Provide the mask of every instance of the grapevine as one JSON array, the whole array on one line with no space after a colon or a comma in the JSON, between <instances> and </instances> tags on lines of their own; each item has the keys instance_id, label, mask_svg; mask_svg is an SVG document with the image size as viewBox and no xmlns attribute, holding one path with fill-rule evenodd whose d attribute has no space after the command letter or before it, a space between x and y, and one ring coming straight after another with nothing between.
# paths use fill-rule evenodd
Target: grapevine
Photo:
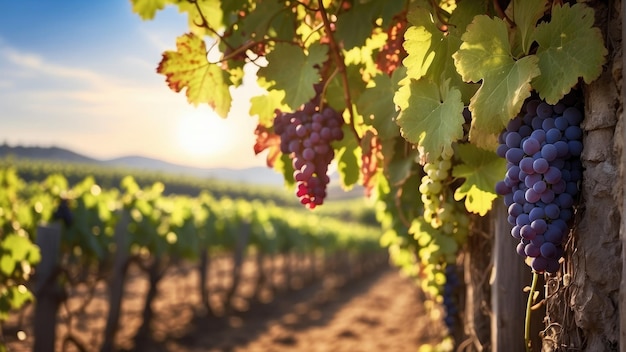
<instances>
[{"instance_id":1,"label":"grapevine","mask_svg":"<svg viewBox=\"0 0 626 352\"><path fill-rule=\"evenodd\" d=\"M511 235L520 241L517 247L517 254L530 260L530 265L534 271L554 273L559 269L559 260L563 254L563 245L567 238L570 224L574 214L574 205L579 192L579 183L582 179L582 165L580 158L583 146L580 124L583 118L579 101L574 94L570 94L553 106L543 101L532 99L525 103L525 112L509 122L506 129L500 136L499 155L507 159L507 172L503 180L496 185L496 190L502 195L509 214L508 220L512 226Z\"/></svg>"},{"instance_id":2,"label":"grapevine","mask_svg":"<svg viewBox=\"0 0 626 352\"><path fill-rule=\"evenodd\" d=\"M275 132L280 135L280 148L282 153L290 156L292 163L297 189L296 193L302 204L311 209L323 204L326 194L326 188L331 179L327 175L329 163L334 159L334 150L331 143L343 139L343 132L341 128L343 121L340 115L330 107L325 107L320 111L314 102L309 102L300 109L292 113L283 113L277 110L274 122Z\"/></svg>"},{"instance_id":3,"label":"grapevine","mask_svg":"<svg viewBox=\"0 0 626 352\"><path fill-rule=\"evenodd\" d=\"M336 163L342 186L348 189L360 182L368 196L376 195L382 228L381 245L388 247L393 261L420 284L436 303L442 303L447 271L465 251L466 239L478 231L471 228L469 216L487 216L499 194L505 198L520 254L529 259L534 272L557 272L581 179L581 130L576 117L564 118L565 107L581 109L564 97L574 86L591 83L600 76L607 53L601 31L594 24L594 11L586 5L559 1L460 1L420 2L375 0L362 2L318 1L251 3L219 2L219 11L208 11L199 6L184 9L195 22L189 33L178 38L175 51L166 51L158 69L175 92L186 88L187 99L194 104L207 103L225 117L233 100L229 88L239 84L243 62L261 66L256 73L258 85L266 91L251 99L250 115L258 117L256 153L268 150L268 164L285 176L286 183L296 182L296 195L307 208L316 208L325 201L329 164ZM220 62L207 62L205 35L224 52ZM338 132L318 140L316 132L326 115ZM137 12L150 19L156 11L144 0L133 0ZM340 135L341 125L352 133ZM543 126L543 121L553 121L554 126ZM509 133L499 135L509 125ZM163 4L182 5L165 0Z\"/></svg>"}]
</instances>

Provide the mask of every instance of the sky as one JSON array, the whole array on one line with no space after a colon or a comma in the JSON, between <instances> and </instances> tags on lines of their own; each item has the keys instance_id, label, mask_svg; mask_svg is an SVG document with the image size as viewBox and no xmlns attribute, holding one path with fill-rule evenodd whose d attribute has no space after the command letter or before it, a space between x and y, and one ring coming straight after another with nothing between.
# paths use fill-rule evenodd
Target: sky
<instances>
[{"instance_id":1,"label":"sky","mask_svg":"<svg viewBox=\"0 0 626 352\"><path fill-rule=\"evenodd\" d=\"M176 37L188 31L186 17L172 7L158 13L153 21L143 21L132 12L130 0L87 1L83 0L21 0L17 1L3 1L0 13L0 143L30 146L59 146L97 159L107 159L131 155L139 155L190 166L240 168L265 165L265 154L255 156L253 150L256 119L248 114L250 96L260 94L251 74L242 86L233 92L233 107L228 119L219 118L206 104L196 108L187 103L184 93L175 93L168 88L162 75L155 72L164 50L174 50Z\"/></svg>"}]
</instances>

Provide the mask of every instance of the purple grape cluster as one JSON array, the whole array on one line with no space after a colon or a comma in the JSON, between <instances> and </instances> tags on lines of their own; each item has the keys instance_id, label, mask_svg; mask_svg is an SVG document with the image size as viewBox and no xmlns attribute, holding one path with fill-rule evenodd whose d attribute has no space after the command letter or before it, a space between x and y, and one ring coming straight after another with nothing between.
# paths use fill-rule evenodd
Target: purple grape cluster
<instances>
[{"instance_id":1,"label":"purple grape cluster","mask_svg":"<svg viewBox=\"0 0 626 352\"><path fill-rule=\"evenodd\" d=\"M290 155L292 162L297 189L296 193L302 204L311 209L322 204L326 195L326 188L330 180L327 174L328 167L334 156L334 150L331 146L331 142L343 139L343 133L342 129L343 119L336 111L327 106L320 112L314 102L309 102L300 110L290 113L283 113L277 110L274 122L274 129L276 134L280 135L281 141L281 152Z\"/></svg>"},{"instance_id":2,"label":"purple grape cluster","mask_svg":"<svg viewBox=\"0 0 626 352\"><path fill-rule=\"evenodd\" d=\"M460 284L459 277L458 277L456 265L452 264L448 264L445 269L446 281L443 288L443 305L445 309L445 313L444 322L449 331L453 331L454 328L458 320L458 307L456 301L456 292Z\"/></svg>"},{"instance_id":3,"label":"purple grape cluster","mask_svg":"<svg viewBox=\"0 0 626 352\"><path fill-rule=\"evenodd\" d=\"M571 94L555 105L551 105L536 99L527 101L520 115L510 121L500 136L497 154L507 160L507 171L503 181L497 183L496 192L504 197L504 201L508 209L508 222L513 225L511 232L512 236L520 241L517 247L517 253L524 257L531 257L530 265L534 271L554 273L559 270L559 260L563 254L563 244L569 232L569 224L573 217L573 207L579 191L579 182L582 178L582 165L580 157L583 148L582 139L583 132L579 126L584 116L575 97Z\"/></svg>"}]
</instances>

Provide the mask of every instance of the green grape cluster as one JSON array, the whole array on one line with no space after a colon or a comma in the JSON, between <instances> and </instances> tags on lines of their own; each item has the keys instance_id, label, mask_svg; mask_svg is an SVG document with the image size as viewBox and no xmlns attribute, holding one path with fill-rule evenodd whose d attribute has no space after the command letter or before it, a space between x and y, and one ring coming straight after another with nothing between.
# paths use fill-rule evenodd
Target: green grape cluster
<instances>
[{"instance_id":1,"label":"green grape cluster","mask_svg":"<svg viewBox=\"0 0 626 352\"><path fill-rule=\"evenodd\" d=\"M423 169L426 174L422 177L419 189L424 207L423 217L435 230L441 230L444 234L454 237L460 243L464 241L468 233L469 223L469 219L463 207L459 207L458 203L453 198L448 186L452 179L451 175L452 165L452 152L444 153L434 161L425 164Z\"/></svg>"}]
</instances>

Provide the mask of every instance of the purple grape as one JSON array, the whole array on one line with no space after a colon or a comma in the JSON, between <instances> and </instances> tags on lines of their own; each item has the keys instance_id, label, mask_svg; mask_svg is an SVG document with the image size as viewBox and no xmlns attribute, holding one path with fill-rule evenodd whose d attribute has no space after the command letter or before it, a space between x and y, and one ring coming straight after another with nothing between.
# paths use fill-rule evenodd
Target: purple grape
<instances>
[{"instance_id":1,"label":"purple grape","mask_svg":"<svg viewBox=\"0 0 626 352\"><path fill-rule=\"evenodd\" d=\"M508 214L512 216L516 217L523 213L523 206L517 203L512 203L508 208Z\"/></svg>"},{"instance_id":2,"label":"purple grape","mask_svg":"<svg viewBox=\"0 0 626 352\"><path fill-rule=\"evenodd\" d=\"M582 137L582 130L580 127L573 125L575 126L569 126L564 132L565 137L570 140L580 140Z\"/></svg>"},{"instance_id":3,"label":"purple grape","mask_svg":"<svg viewBox=\"0 0 626 352\"><path fill-rule=\"evenodd\" d=\"M567 142L561 141L559 140L554 143L554 145L557 150L557 158L563 158L569 155L569 147Z\"/></svg>"},{"instance_id":4,"label":"purple grape","mask_svg":"<svg viewBox=\"0 0 626 352\"><path fill-rule=\"evenodd\" d=\"M556 147L552 144L546 144L542 146L541 151L541 156L549 162L554 160L557 156L557 152Z\"/></svg>"},{"instance_id":5,"label":"purple grape","mask_svg":"<svg viewBox=\"0 0 626 352\"><path fill-rule=\"evenodd\" d=\"M531 244L527 244L524 249L525 254L530 257L536 257L540 256L540 248L530 243Z\"/></svg>"},{"instance_id":6,"label":"purple grape","mask_svg":"<svg viewBox=\"0 0 626 352\"><path fill-rule=\"evenodd\" d=\"M541 102L537 107L536 114L537 112L537 116L544 119L549 117L552 116L553 112L552 106L544 102Z\"/></svg>"},{"instance_id":7,"label":"purple grape","mask_svg":"<svg viewBox=\"0 0 626 352\"><path fill-rule=\"evenodd\" d=\"M542 129L537 129L532 132L530 137L535 139L539 141L541 143L545 142L546 136L546 134L544 130Z\"/></svg>"},{"instance_id":8,"label":"purple grape","mask_svg":"<svg viewBox=\"0 0 626 352\"><path fill-rule=\"evenodd\" d=\"M530 203L534 203L538 202L541 198L541 195L534 190L533 188L529 188L525 193L525 197L526 201Z\"/></svg>"},{"instance_id":9,"label":"purple grape","mask_svg":"<svg viewBox=\"0 0 626 352\"><path fill-rule=\"evenodd\" d=\"M524 156L524 151L520 148L511 148L506 152L505 157L507 161L512 163L513 164L518 164L522 159Z\"/></svg>"},{"instance_id":10,"label":"purple grape","mask_svg":"<svg viewBox=\"0 0 626 352\"><path fill-rule=\"evenodd\" d=\"M521 239L520 231L521 227L516 225L512 227L511 232L511 236L519 240L520 239Z\"/></svg>"},{"instance_id":11,"label":"purple grape","mask_svg":"<svg viewBox=\"0 0 626 352\"><path fill-rule=\"evenodd\" d=\"M579 109L572 107L568 107L563 113L563 117L567 119L568 123L573 126L578 125L582 122L583 116Z\"/></svg>"},{"instance_id":12,"label":"purple grape","mask_svg":"<svg viewBox=\"0 0 626 352\"><path fill-rule=\"evenodd\" d=\"M537 181L533 186L533 190L539 194L541 194L545 192L547 188L547 184L543 181Z\"/></svg>"},{"instance_id":13,"label":"purple grape","mask_svg":"<svg viewBox=\"0 0 626 352\"><path fill-rule=\"evenodd\" d=\"M552 203L548 204L547 204L544 210L545 210L545 213L548 218L553 220L559 218L560 211L558 206L556 204Z\"/></svg>"},{"instance_id":14,"label":"purple grape","mask_svg":"<svg viewBox=\"0 0 626 352\"><path fill-rule=\"evenodd\" d=\"M543 208L539 207L534 207L529 213L529 219L530 221L534 221L538 219L541 219L545 217L545 212Z\"/></svg>"},{"instance_id":15,"label":"purple grape","mask_svg":"<svg viewBox=\"0 0 626 352\"><path fill-rule=\"evenodd\" d=\"M545 220L540 218L533 221L532 221L530 226L535 230L537 234L543 234L546 232L547 228L547 224Z\"/></svg>"},{"instance_id":16,"label":"purple grape","mask_svg":"<svg viewBox=\"0 0 626 352\"><path fill-rule=\"evenodd\" d=\"M520 229L520 236L525 239L530 240L534 239L537 234L536 230L534 229L529 225L522 225Z\"/></svg>"},{"instance_id":17,"label":"purple grape","mask_svg":"<svg viewBox=\"0 0 626 352\"><path fill-rule=\"evenodd\" d=\"M533 158L529 157L524 157L519 163L519 168L527 174L531 174L535 173L534 169L533 168L533 162L534 162Z\"/></svg>"},{"instance_id":18,"label":"purple grape","mask_svg":"<svg viewBox=\"0 0 626 352\"><path fill-rule=\"evenodd\" d=\"M582 153L583 147L583 143L577 140L571 140L567 142L567 144L569 148L569 153L573 156L579 157Z\"/></svg>"},{"instance_id":19,"label":"purple grape","mask_svg":"<svg viewBox=\"0 0 626 352\"><path fill-rule=\"evenodd\" d=\"M551 166L549 168L544 174L545 181L550 184L554 184L558 182L561 178L561 173L559 169L555 167Z\"/></svg>"},{"instance_id":20,"label":"purple grape","mask_svg":"<svg viewBox=\"0 0 626 352\"><path fill-rule=\"evenodd\" d=\"M518 132L509 132L506 136L506 143L507 147L512 148L519 148L520 146L521 141L522 137L520 136Z\"/></svg>"},{"instance_id":21,"label":"purple grape","mask_svg":"<svg viewBox=\"0 0 626 352\"><path fill-rule=\"evenodd\" d=\"M544 234L544 238L546 242L547 241L554 243L561 243L563 236L563 232L559 229L556 227L552 225L548 225L548 227Z\"/></svg>"},{"instance_id":22,"label":"purple grape","mask_svg":"<svg viewBox=\"0 0 626 352\"><path fill-rule=\"evenodd\" d=\"M557 252L556 246L551 242L545 242L541 245L540 249L541 255L546 258L554 258Z\"/></svg>"},{"instance_id":23,"label":"purple grape","mask_svg":"<svg viewBox=\"0 0 626 352\"><path fill-rule=\"evenodd\" d=\"M533 138L529 138L524 141L522 145L523 147L523 152L528 155L532 155L539 151L541 147L541 146L540 142Z\"/></svg>"},{"instance_id":24,"label":"purple grape","mask_svg":"<svg viewBox=\"0 0 626 352\"><path fill-rule=\"evenodd\" d=\"M536 246L540 247L545 241L545 239L543 235L537 234L534 239L533 239L529 242L535 246Z\"/></svg>"},{"instance_id":25,"label":"purple grape","mask_svg":"<svg viewBox=\"0 0 626 352\"><path fill-rule=\"evenodd\" d=\"M547 130L546 135L546 143L550 144L554 144L562 138L562 134L561 131L556 128L551 128Z\"/></svg>"},{"instance_id":26,"label":"purple grape","mask_svg":"<svg viewBox=\"0 0 626 352\"><path fill-rule=\"evenodd\" d=\"M537 173L543 174L544 173L548 170L550 166L547 160L543 158L540 158L536 160L535 159L532 165L532 169Z\"/></svg>"},{"instance_id":27,"label":"purple grape","mask_svg":"<svg viewBox=\"0 0 626 352\"><path fill-rule=\"evenodd\" d=\"M555 127L559 129L560 131L564 131L568 128L569 124L567 120L563 117L558 117L554 120L555 126Z\"/></svg>"},{"instance_id":28,"label":"purple grape","mask_svg":"<svg viewBox=\"0 0 626 352\"><path fill-rule=\"evenodd\" d=\"M535 256L531 262L531 266L534 271L539 272L543 272L547 270L548 266L548 260L545 258L538 256L536 258Z\"/></svg>"},{"instance_id":29,"label":"purple grape","mask_svg":"<svg viewBox=\"0 0 626 352\"><path fill-rule=\"evenodd\" d=\"M526 245L523 243L521 242L517 244L516 250L519 256L526 257L525 248Z\"/></svg>"}]
</instances>

